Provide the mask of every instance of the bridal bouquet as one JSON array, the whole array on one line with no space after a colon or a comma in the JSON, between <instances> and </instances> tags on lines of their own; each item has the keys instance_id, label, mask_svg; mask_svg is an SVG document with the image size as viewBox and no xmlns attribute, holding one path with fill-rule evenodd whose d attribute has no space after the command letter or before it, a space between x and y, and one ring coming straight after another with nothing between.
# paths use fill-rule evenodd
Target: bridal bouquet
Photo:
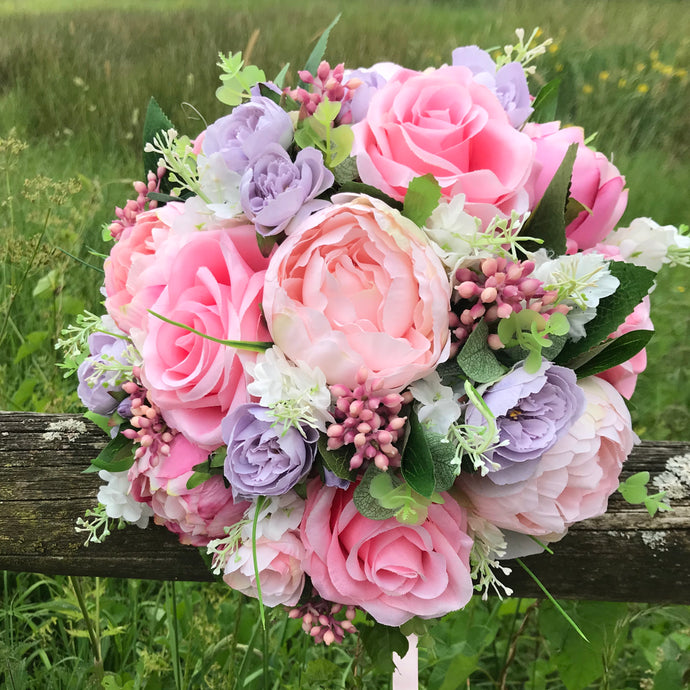
<instances>
[{"instance_id":1,"label":"bridal bouquet","mask_svg":"<svg viewBox=\"0 0 690 690\"><path fill-rule=\"evenodd\" d=\"M287 67L273 80L235 55L221 56L222 84L216 94L229 110L193 140L177 132L153 100L145 126L147 176L104 234L114 243L104 263L104 316L86 314L65 334L66 366L78 371L80 399L112 437L92 466L104 480L98 507L82 525L98 541L110 518L145 526L150 518L211 555L211 567L230 586L271 606L286 605L316 640L331 644L353 630L356 609L387 626L399 626L413 617L436 618L465 606L477 589L511 593L500 581L507 559L533 552L561 538L573 523L604 513L624 462L636 441L626 404L646 363L644 348L652 333L648 294L663 263L687 261L690 240L681 232L643 217L617 228L628 198L624 178L605 155L593 149L580 128L553 121L556 84L530 94L531 60L543 50L518 31L519 43L494 56L474 46L457 48L444 66L417 71L386 63L355 69L321 61L326 33L294 86L285 86Z\"/></svg>"}]
</instances>

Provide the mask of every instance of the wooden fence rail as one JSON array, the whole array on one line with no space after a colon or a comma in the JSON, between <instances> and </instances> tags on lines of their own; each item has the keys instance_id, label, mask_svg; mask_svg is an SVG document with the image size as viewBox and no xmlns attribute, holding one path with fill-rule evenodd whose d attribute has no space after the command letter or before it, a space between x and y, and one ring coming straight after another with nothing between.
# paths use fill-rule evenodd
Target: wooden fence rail
<instances>
[{"instance_id":1,"label":"wooden fence rail","mask_svg":"<svg viewBox=\"0 0 690 690\"><path fill-rule=\"evenodd\" d=\"M113 533L103 544L83 545L83 536L75 532L75 521L89 508L95 507L98 488L102 482L96 474L81 474L108 439L97 427L78 415L0 412L0 569L40 573L205 581L213 579L196 548L180 546L176 537L162 527L152 526L144 530L131 526ZM564 598L690 604L690 442L644 442L636 448L626 463L623 478L645 469L670 489L673 510L650 517L644 507L627 505L617 493L611 498L607 515L574 526L563 540L554 546L554 555L542 554L524 560L554 596ZM508 580L518 596L537 596L540 592L522 569L516 566Z\"/></svg>"}]
</instances>

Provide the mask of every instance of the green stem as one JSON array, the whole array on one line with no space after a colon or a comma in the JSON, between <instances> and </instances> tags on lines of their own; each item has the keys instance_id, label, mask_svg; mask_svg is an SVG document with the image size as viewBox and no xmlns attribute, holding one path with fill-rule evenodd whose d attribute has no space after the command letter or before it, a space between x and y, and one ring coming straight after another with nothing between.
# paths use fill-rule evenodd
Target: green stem
<instances>
[{"instance_id":1,"label":"green stem","mask_svg":"<svg viewBox=\"0 0 690 690\"><path fill-rule=\"evenodd\" d=\"M70 576L68 578L75 593L85 626L86 626L94 659L94 664L96 675L99 680L103 679L104 673L100 642L92 620L89 614L80 578Z\"/></svg>"},{"instance_id":2,"label":"green stem","mask_svg":"<svg viewBox=\"0 0 690 690\"><path fill-rule=\"evenodd\" d=\"M177 617L177 599L176 594L175 581L171 580L171 601L169 601L169 609L168 614L172 619L172 648L171 650L173 658L173 670L175 678L175 684L176 690L182 690L182 676L180 663L179 644L179 637Z\"/></svg>"}]
</instances>

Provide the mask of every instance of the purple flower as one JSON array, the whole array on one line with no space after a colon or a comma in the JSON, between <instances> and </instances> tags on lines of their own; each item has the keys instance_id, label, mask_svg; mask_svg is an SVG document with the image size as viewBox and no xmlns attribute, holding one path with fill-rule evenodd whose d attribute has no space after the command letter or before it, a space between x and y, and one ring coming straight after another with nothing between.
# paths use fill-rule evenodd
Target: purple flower
<instances>
[{"instance_id":1,"label":"purple flower","mask_svg":"<svg viewBox=\"0 0 690 690\"><path fill-rule=\"evenodd\" d=\"M224 468L224 473L232 488L234 499L250 499L262 495L275 496L284 494L304 478L311 468L316 453L319 431L306 425L300 429L293 427L285 428L275 420L268 409L256 403L247 403L236 408L222 420L221 426L223 439L228 448Z\"/></svg>"},{"instance_id":2,"label":"purple flower","mask_svg":"<svg viewBox=\"0 0 690 690\"><path fill-rule=\"evenodd\" d=\"M97 374L95 366L98 362L106 363L111 362L124 364L127 345L127 340L105 332L96 332L89 335L88 342L90 355L80 365L77 372L79 381L77 392L83 405L97 414L104 415L111 415L118 407L119 401L110 394L121 391L120 385L115 383L118 377L118 371L105 371Z\"/></svg>"},{"instance_id":3,"label":"purple flower","mask_svg":"<svg viewBox=\"0 0 690 690\"><path fill-rule=\"evenodd\" d=\"M482 394L483 399L496 418L500 441L508 443L495 449L489 456L489 460L498 465L499 469L491 470L487 476L496 484L512 484L529 478L536 469L539 458L557 442L583 413L585 408L585 396L576 382L576 376L573 370L544 361L537 373L529 374L520 364ZM486 423L478 408L470 404L466 410L465 419L467 424L479 426Z\"/></svg>"},{"instance_id":4,"label":"purple flower","mask_svg":"<svg viewBox=\"0 0 690 690\"><path fill-rule=\"evenodd\" d=\"M532 112L530 95L524 71L520 63L516 62L508 63L497 70L495 63L489 54L476 46L457 47L452 53L453 66L465 66L471 70L476 81L490 89L496 96L506 112L513 127L518 128L523 124Z\"/></svg>"},{"instance_id":5,"label":"purple flower","mask_svg":"<svg viewBox=\"0 0 690 690\"><path fill-rule=\"evenodd\" d=\"M219 119L207 128L202 146L203 152L207 157L219 152L229 169L239 173L244 173L249 161L259 155L271 144L278 144L286 150L293 140L293 126L289 115L278 105L268 98L260 96L234 108L230 114Z\"/></svg>"},{"instance_id":6,"label":"purple flower","mask_svg":"<svg viewBox=\"0 0 690 690\"><path fill-rule=\"evenodd\" d=\"M378 63L369 68L362 68L345 72L344 81L348 81L356 78L362 82L352 93L352 99L343 102L338 118L339 123L354 124L363 120L366 116L370 101L375 93L386 84L392 75L401 68L393 63Z\"/></svg>"},{"instance_id":7,"label":"purple flower","mask_svg":"<svg viewBox=\"0 0 690 690\"><path fill-rule=\"evenodd\" d=\"M334 182L334 175L324 166L322 154L314 148L308 147L298 152L294 163L286 151L276 144L270 144L265 148L264 152L251 161L241 180L240 187L240 198L242 207L248 218L254 222L257 230L263 236L278 235L296 215L304 216L326 206L328 202L314 200L317 196L329 188Z\"/></svg>"}]
</instances>

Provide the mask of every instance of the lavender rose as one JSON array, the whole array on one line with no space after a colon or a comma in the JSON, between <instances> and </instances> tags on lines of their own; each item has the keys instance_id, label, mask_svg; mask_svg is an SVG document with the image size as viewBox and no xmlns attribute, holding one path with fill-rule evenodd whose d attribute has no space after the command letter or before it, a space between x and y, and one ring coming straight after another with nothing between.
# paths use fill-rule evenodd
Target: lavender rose
<instances>
[{"instance_id":1,"label":"lavender rose","mask_svg":"<svg viewBox=\"0 0 690 690\"><path fill-rule=\"evenodd\" d=\"M585 396L576 383L576 376L573 370L544 361L537 373L529 374L520 364L487 390L482 397L496 419L500 440L508 443L495 449L490 456L490 461L498 465L498 469L490 471L487 477L497 484L510 484L527 479L536 471L540 457L554 445L583 413L585 406ZM465 416L466 423L479 426L486 424L483 415L475 406L469 404Z\"/></svg>"},{"instance_id":2,"label":"lavender rose","mask_svg":"<svg viewBox=\"0 0 690 690\"><path fill-rule=\"evenodd\" d=\"M326 201L319 201L314 198L329 188L334 183L334 175L324 166L322 154L314 148L309 147L299 151L294 162L280 145L274 143L268 145L261 154L252 160L242 177L240 188L241 205L248 218L254 222L257 232L264 236L276 235L283 231L295 216L303 217L327 205Z\"/></svg>"},{"instance_id":3,"label":"lavender rose","mask_svg":"<svg viewBox=\"0 0 690 690\"><path fill-rule=\"evenodd\" d=\"M230 114L219 119L207 128L202 146L203 154L209 157L216 153L220 153L228 168L239 173L243 173L251 159L262 153L269 144L278 144L285 149L290 146L293 138L293 126L289 115L273 101L265 97L254 97L249 101L236 107Z\"/></svg>"},{"instance_id":4,"label":"lavender rose","mask_svg":"<svg viewBox=\"0 0 690 690\"><path fill-rule=\"evenodd\" d=\"M106 332L96 332L89 335L88 342L90 355L80 365L77 372L79 381L77 392L83 405L93 412L102 415L111 415L118 407L119 401L111 394L120 390L120 385L115 383L118 375L116 371L96 371L96 364L100 362L105 363L112 362L125 364L125 352L128 340ZM113 332L119 332L118 328L111 322Z\"/></svg>"},{"instance_id":5,"label":"lavender rose","mask_svg":"<svg viewBox=\"0 0 690 690\"><path fill-rule=\"evenodd\" d=\"M271 416L268 409L256 403L247 403L238 407L223 419L221 426L223 439L228 447L224 468L225 477L230 482L235 500L239 498L249 499L262 495L275 496L284 494L297 484L310 470L316 453L319 431L306 425L300 429L293 427L285 429Z\"/></svg>"},{"instance_id":6,"label":"lavender rose","mask_svg":"<svg viewBox=\"0 0 690 690\"><path fill-rule=\"evenodd\" d=\"M496 96L502 105L511 123L515 128L519 128L526 120L532 112L530 95L524 71L520 63L516 62L508 63L497 70L496 64L488 53L475 46L467 46L454 49L452 56L452 66L466 66L472 71L475 81L489 88Z\"/></svg>"}]
</instances>

